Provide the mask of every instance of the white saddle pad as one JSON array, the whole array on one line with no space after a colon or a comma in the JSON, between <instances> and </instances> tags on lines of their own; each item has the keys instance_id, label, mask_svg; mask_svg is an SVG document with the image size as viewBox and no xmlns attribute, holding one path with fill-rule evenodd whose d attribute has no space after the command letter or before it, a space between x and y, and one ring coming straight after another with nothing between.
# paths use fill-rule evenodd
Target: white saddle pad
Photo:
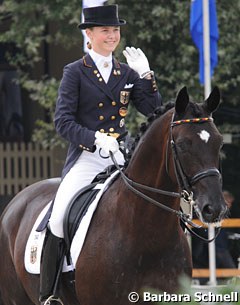
<instances>
[{"instance_id":1,"label":"white saddle pad","mask_svg":"<svg viewBox=\"0 0 240 305\"><path fill-rule=\"evenodd\" d=\"M94 189L100 189L95 199L89 207L86 213L82 219L77 231L73 239L70 252L72 261L71 265L67 265L67 261L65 260L63 266L63 272L67 272L75 269L76 262L79 256L84 243L87 232L93 215L97 207L99 201L102 195L107 188L112 179L119 173L116 170L103 184L99 184L94 187ZM44 240L46 232L46 230L37 233L36 229L42 220L46 213L51 203L51 201L42 211L38 217L34 225L30 234L26 245L24 261L26 270L30 273L35 274L40 274L40 266L41 254Z\"/></svg>"}]
</instances>

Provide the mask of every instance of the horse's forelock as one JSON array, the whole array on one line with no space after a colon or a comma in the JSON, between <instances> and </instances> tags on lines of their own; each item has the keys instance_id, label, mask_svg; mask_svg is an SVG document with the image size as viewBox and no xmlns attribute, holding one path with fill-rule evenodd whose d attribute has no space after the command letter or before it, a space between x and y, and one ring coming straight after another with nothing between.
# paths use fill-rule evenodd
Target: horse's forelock
<instances>
[{"instance_id":1,"label":"horse's forelock","mask_svg":"<svg viewBox=\"0 0 240 305\"><path fill-rule=\"evenodd\" d=\"M194 118L198 118L206 115L204 110L203 103L189 102L189 103L186 110L185 114L188 118L192 117Z\"/></svg>"}]
</instances>

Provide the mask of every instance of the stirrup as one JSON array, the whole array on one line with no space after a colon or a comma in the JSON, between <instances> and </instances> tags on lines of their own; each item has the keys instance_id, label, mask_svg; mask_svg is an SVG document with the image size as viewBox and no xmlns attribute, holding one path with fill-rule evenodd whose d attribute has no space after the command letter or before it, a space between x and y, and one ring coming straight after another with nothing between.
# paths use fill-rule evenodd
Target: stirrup
<instances>
[{"instance_id":1,"label":"stirrup","mask_svg":"<svg viewBox=\"0 0 240 305\"><path fill-rule=\"evenodd\" d=\"M61 299L57 297L56 297L53 295L52 295L49 297L48 298L43 304L44 305L51 305L51 302L57 302L62 305L64 305Z\"/></svg>"}]
</instances>

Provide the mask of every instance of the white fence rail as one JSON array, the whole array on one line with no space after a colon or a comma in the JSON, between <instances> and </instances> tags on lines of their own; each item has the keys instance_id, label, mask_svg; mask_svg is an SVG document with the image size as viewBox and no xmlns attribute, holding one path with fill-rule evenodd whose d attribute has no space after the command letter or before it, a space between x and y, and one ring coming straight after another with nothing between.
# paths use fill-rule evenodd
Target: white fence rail
<instances>
[{"instance_id":1,"label":"white fence rail","mask_svg":"<svg viewBox=\"0 0 240 305\"><path fill-rule=\"evenodd\" d=\"M14 195L27 186L35 182L39 181L43 179L49 178L54 176L54 158L53 151L44 149L41 145L32 143L0 143L0 195Z\"/></svg>"}]
</instances>

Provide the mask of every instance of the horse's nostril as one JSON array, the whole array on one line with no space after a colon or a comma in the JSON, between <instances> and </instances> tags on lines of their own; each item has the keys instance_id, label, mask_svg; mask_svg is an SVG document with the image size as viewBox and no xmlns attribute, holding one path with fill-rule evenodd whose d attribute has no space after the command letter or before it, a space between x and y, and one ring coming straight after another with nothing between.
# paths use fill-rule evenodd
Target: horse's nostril
<instances>
[{"instance_id":1,"label":"horse's nostril","mask_svg":"<svg viewBox=\"0 0 240 305\"><path fill-rule=\"evenodd\" d=\"M206 216L210 217L213 216L214 212L214 211L211 205L208 204L204 206L202 213Z\"/></svg>"},{"instance_id":2,"label":"horse's nostril","mask_svg":"<svg viewBox=\"0 0 240 305\"><path fill-rule=\"evenodd\" d=\"M226 212L226 207L219 204L218 206L207 203L205 203L202 208L201 213L201 215L204 221L208 223L215 223L220 221L223 219Z\"/></svg>"}]
</instances>

